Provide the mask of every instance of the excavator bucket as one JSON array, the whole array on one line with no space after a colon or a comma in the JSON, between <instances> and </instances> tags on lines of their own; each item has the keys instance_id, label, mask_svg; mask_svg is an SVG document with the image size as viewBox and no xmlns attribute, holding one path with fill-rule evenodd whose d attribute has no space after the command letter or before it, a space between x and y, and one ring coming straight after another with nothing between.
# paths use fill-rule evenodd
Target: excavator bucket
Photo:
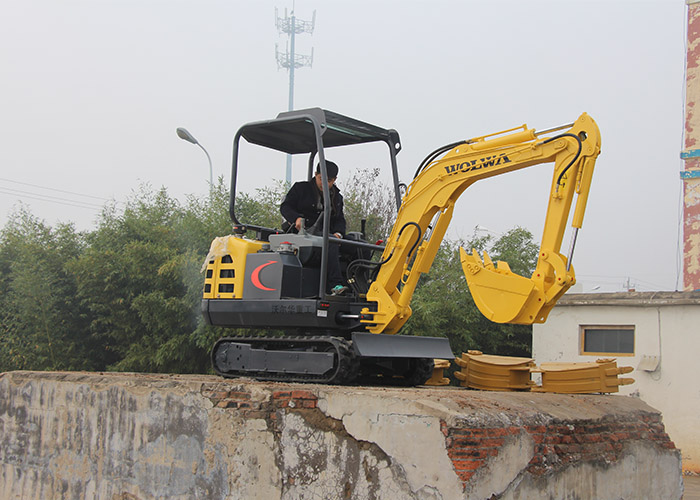
<instances>
[{"instance_id":1,"label":"excavator bucket","mask_svg":"<svg viewBox=\"0 0 700 500\"><path fill-rule=\"evenodd\" d=\"M533 280L513 273L506 262L500 261L495 266L485 251L483 262L475 249L470 256L464 249L460 248L461 263L472 296L478 308L489 320L500 323L530 324L543 321L542 311L546 303L545 293L537 287Z\"/></svg>"}]
</instances>

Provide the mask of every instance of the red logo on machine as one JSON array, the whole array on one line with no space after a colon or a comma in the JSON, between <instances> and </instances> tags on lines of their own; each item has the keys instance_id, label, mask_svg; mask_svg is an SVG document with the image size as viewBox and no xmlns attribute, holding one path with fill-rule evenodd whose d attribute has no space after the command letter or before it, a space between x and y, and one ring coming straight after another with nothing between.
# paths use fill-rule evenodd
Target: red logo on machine
<instances>
[{"instance_id":1,"label":"red logo on machine","mask_svg":"<svg viewBox=\"0 0 700 500\"><path fill-rule=\"evenodd\" d=\"M251 275L251 281L254 286L259 289L266 291L274 291L274 288L270 288L265 286L261 283L259 275L262 269L270 265L278 262L273 260L259 266L254 269Z\"/></svg>"}]
</instances>

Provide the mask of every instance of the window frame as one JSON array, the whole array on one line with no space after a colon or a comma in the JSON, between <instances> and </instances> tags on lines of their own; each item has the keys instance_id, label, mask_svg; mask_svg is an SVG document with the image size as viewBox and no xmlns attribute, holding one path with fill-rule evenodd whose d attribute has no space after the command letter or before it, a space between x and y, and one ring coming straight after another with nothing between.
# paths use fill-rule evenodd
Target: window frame
<instances>
[{"instance_id":1,"label":"window frame","mask_svg":"<svg viewBox=\"0 0 700 500\"><path fill-rule=\"evenodd\" d=\"M627 324L623 325L612 325L608 324L604 325L597 325L579 325L579 355L586 356L629 357L634 357L636 350L636 326ZM585 338L587 330L626 330L632 332L633 338L632 353L610 352L601 352L585 351Z\"/></svg>"}]
</instances>

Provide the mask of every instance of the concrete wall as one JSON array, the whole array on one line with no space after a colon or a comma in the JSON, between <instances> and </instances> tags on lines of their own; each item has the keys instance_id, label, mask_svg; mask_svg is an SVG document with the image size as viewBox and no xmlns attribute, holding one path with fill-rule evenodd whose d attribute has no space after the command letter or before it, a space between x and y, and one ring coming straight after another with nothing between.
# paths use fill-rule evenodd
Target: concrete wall
<instances>
[{"instance_id":1,"label":"concrete wall","mask_svg":"<svg viewBox=\"0 0 700 500\"><path fill-rule=\"evenodd\" d=\"M0 498L211 499L410 499L649 498L681 498L680 455L666 435L659 414L637 398L604 395L574 396L548 394L479 392L458 388L369 388L276 384L202 376L15 372L0 374Z\"/></svg>"},{"instance_id":2,"label":"concrete wall","mask_svg":"<svg viewBox=\"0 0 700 500\"><path fill-rule=\"evenodd\" d=\"M556 361L591 361L601 356L580 355L580 325L635 325L635 356L617 356L618 366L633 366L635 370L627 376L637 380L633 385L620 387L620 394L634 394L662 413L665 426L671 438L682 452L684 469L700 473L700 430L697 425L700 412L700 386L695 382L698 378L697 369L700 352L700 337L697 333L700 322L700 294L657 292L658 293L586 294L565 296L551 312L546 323L533 327L533 353L536 363ZM637 369L645 355L658 356L660 361L657 369L651 372Z\"/></svg>"}]
</instances>

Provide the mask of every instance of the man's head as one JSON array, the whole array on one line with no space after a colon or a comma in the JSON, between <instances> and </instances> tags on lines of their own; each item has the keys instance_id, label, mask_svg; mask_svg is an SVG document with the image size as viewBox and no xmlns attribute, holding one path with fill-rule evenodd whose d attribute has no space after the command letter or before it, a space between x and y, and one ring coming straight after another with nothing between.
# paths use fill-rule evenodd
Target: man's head
<instances>
[{"instance_id":1,"label":"man's head","mask_svg":"<svg viewBox=\"0 0 700 500\"><path fill-rule=\"evenodd\" d=\"M326 167L328 178L328 184L329 188L332 187L336 180L338 172L338 167L335 163L330 161L326 161ZM319 190L322 190L322 176L320 172L320 164L318 164L316 170L315 178L316 184Z\"/></svg>"}]
</instances>

